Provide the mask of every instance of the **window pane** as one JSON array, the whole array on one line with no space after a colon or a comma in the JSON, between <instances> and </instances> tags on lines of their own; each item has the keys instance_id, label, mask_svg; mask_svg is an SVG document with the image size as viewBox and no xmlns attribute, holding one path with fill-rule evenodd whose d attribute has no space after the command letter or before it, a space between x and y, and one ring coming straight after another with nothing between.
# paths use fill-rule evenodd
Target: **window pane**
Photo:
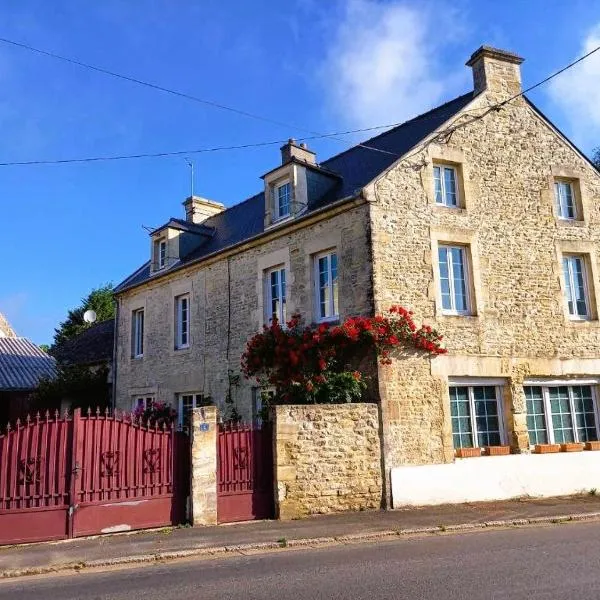
<instances>
[{"instance_id":1,"label":"window pane","mask_svg":"<svg viewBox=\"0 0 600 600\"><path fill-rule=\"evenodd\" d=\"M587 304L585 294L584 272L583 259L579 257L572 257L572 264L574 288L577 313L579 316L583 316L587 315Z\"/></svg>"},{"instance_id":2,"label":"window pane","mask_svg":"<svg viewBox=\"0 0 600 600\"><path fill-rule=\"evenodd\" d=\"M279 271L280 277L280 289L281 307L281 311L280 318L283 324L287 321L286 306L286 272L284 268Z\"/></svg>"},{"instance_id":3,"label":"window pane","mask_svg":"<svg viewBox=\"0 0 600 600\"><path fill-rule=\"evenodd\" d=\"M565 443L574 441L574 437L573 424L570 409L568 387L564 386L549 388L549 392L551 411L552 426L556 443Z\"/></svg>"},{"instance_id":4,"label":"window pane","mask_svg":"<svg viewBox=\"0 0 600 600\"><path fill-rule=\"evenodd\" d=\"M321 319L329 316L329 308L331 299L330 292L329 267L329 256L319 258L318 262L319 284L319 315Z\"/></svg>"},{"instance_id":5,"label":"window pane","mask_svg":"<svg viewBox=\"0 0 600 600\"><path fill-rule=\"evenodd\" d=\"M453 276L454 292L454 302L455 310L463 312L467 310L467 298L465 274L464 263L464 250L461 248L455 247L451 249L451 255Z\"/></svg>"},{"instance_id":6,"label":"window pane","mask_svg":"<svg viewBox=\"0 0 600 600\"><path fill-rule=\"evenodd\" d=\"M573 300L573 293L571 281L571 276L570 259L566 256L563 260L563 273L565 284L565 293L568 309L570 315L575 315Z\"/></svg>"},{"instance_id":7,"label":"window pane","mask_svg":"<svg viewBox=\"0 0 600 600\"><path fill-rule=\"evenodd\" d=\"M455 175L455 170L452 168L444 168L444 186L445 196L444 203L449 206L456 206L457 204L456 180Z\"/></svg>"},{"instance_id":8,"label":"window pane","mask_svg":"<svg viewBox=\"0 0 600 600\"><path fill-rule=\"evenodd\" d=\"M469 410L468 387L455 387L453 386L449 388L450 396L450 405L454 448L473 447L473 443Z\"/></svg>"},{"instance_id":9,"label":"window pane","mask_svg":"<svg viewBox=\"0 0 600 600\"><path fill-rule=\"evenodd\" d=\"M278 204L277 209L277 213L278 217L284 217L289 215L290 201L290 188L289 183L285 183L277 188L277 200Z\"/></svg>"},{"instance_id":10,"label":"window pane","mask_svg":"<svg viewBox=\"0 0 600 600\"><path fill-rule=\"evenodd\" d=\"M575 420L579 442L596 441L598 437L592 392L591 386L573 386L571 389L575 416Z\"/></svg>"},{"instance_id":11,"label":"window pane","mask_svg":"<svg viewBox=\"0 0 600 600\"><path fill-rule=\"evenodd\" d=\"M524 390L526 398L527 416L527 423L530 443L531 445L548 443L548 437L545 417L543 395L542 387L536 386L526 386Z\"/></svg>"},{"instance_id":12,"label":"window pane","mask_svg":"<svg viewBox=\"0 0 600 600\"><path fill-rule=\"evenodd\" d=\"M333 253L330 258L331 270L332 291L333 303L333 310L332 315L339 315L338 304L338 279L337 258L337 254Z\"/></svg>"},{"instance_id":13,"label":"window pane","mask_svg":"<svg viewBox=\"0 0 600 600\"><path fill-rule=\"evenodd\" d=\"M439 246L438 251L439 272L442 300L442 308L446 310L452 310L451 292L448 265L448 248L443 246Z\"/></svg>"},{"instance_id":14,"label":"window pane","mask_svg":"<svg viewBox=\"0 0 600 600\"><path fill-rule=\"evenodd\" d=\"M500 426L500 422L498 410L498 402L496 396L496 388L493 386L478 386L473 388L473 392L476 418L476 423L478 442L478 446L495 446L501 444Z\"/></svg>"},{"instance_id":15,"label":"window pane","mask_svg":"<svg viewBox=\"0 0 600 600\"><path fill-rule=\"evenodd\" d=\"M443 203L443 197L441 177L441 168L437 166L434 166L434 179L435 187L434 185L435 193L435 202L441 204Z\"/></svg>"}]
</instances>

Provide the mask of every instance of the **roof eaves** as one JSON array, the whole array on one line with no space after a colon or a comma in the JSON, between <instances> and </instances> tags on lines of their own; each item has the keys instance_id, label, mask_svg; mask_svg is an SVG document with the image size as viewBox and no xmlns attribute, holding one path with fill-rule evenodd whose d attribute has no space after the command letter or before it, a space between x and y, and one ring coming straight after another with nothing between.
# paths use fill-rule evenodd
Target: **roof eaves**
<instances>
[{"instance_id":1,"label":"roof eaves","mask_svg":"<svg viewBox=\"0 0 600 600\"><path fill-rule=\"evenodd\" d=\"M170 267L168 271L162 270L150 275L149 278L139 283L128 286L121 284L114 289L114 294L116 295L158 279L163 276L190 266L198 264L230 251L239 246L253 242L273 233L290 225L300 223L307 219L336 208L344 204L356 199L361 195L362 188L354 194L345 197L312 211L308 212L297 218L272 227L258 234L229 245L204 256ZM127 279L132 280L135 274ZM138 269L137 273L143 269Z\"/></svg>"}]
</instances>

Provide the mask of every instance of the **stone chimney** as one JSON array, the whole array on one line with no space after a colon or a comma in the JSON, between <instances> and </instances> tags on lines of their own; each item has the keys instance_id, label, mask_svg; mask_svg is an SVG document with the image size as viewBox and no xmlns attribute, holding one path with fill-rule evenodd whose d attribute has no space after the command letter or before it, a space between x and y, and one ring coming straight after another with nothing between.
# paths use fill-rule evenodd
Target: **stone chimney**
<instances>
[{"instance_id":1,"label":"stone chimney","mask_svg":"<svg viewBox=\"0 0 600 600\"><path fill-rule=\"evenodd\" d=\"M316 154L309 149L305 143L297 144L293 138L290 138L286 144L281 147L282 165L285 165L293 159L295 159L308 164L315 165L316 163Z\"/></svg>"},{"instance_id":2,"label":"stone chimney","mask_svg":"<svg viewBox=\"0 0 600 600\"><path fill-rule=\"evenodd\" d=\"M224 211L225 207L223 204L197 196L189 196L183 203L186 213L186 220L189 222L198 224L203 222L210 217L211 217Z\"/></svg>"},{"instance_id":3,"label":"stone chimney","mask_svg":"<svg viewBox=\"0 0 600 600\"><path fill-rule=\"evenodd\" d=\"M486 90L501 99L510 97L522 92L520 66L524 59L514 53L484 45L474 52L465 65L472 67L475 94Z\"/></svg>"}]
</instances>

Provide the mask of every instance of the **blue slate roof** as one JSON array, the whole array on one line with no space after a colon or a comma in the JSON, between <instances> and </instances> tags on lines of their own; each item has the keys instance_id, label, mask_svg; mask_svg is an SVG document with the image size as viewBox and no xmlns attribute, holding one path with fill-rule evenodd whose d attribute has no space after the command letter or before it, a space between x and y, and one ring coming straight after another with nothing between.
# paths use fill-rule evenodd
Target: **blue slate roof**
<instances>
[{"instance_id":1,"label":"blue slate roof","mask_svg":"<svg viewBox=\"0 0 600 600\"><path fill-rule=\"evenodd\" d=\"M468 104L475 96L470 92L370 139L362 143L394 154L388 154L357 146L351 148L320 163L319 166L338 175L340 179L338 185L318 203L308 207L308 213L318 210L338 200L351 197L388 168L402 155L407 152ZM176 266L163 273L155 274L154 278L158 277L215 253L261 234L264 230L264 214L265 208L264 193L261 192L204 221L203 225L214 230L214 235L178 262ZM115 288L116 293L141 284L150 278L150 260Z\"/></svg>"},{"instance_id":2,"label":"blue slate roof","mask_svg":"<svg viewBox=\"0 0 600 600\"><path fill-rule=\"evenodd\" d=\"M112 363L114 338L115 319L109 319L94 324L90 326L81 333L57 346L53 351L54 356L60 364L77 365L92 365L100 363Z\"/></svg>"},{"instance_id":3,"label":"blue slate roof","mask_svg":"<svg viewBox=\"0 0 600 600\"><path fill-rule=\"evenodd\" d=\"M48 355L37 346L25 338L15 337L0 337L0 391L18 391L35 389L42 378L54 377L56 373L56 366L55 359Z\"/></svg>"}]
</instances>

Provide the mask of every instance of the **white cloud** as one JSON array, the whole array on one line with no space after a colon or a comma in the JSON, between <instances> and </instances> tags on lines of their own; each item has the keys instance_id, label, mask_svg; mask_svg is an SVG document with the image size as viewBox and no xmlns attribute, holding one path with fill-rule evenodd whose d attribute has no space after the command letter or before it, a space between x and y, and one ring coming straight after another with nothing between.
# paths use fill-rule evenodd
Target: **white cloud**
<instances>
[{"instance_id":1,"label":"white cloud","mask_svg":"<svg viewBox=\"0 0 600 600\"><path fill-rule=\"evenodd\" d=\"M600 137L600 50L583 61L557 77L550 82L549 91L552 98L562 109L571 123L573 130L573 135L585 144L597 145ZM599 23L589 31L577 55L582 56L600 45L600 23Z\"/></svg>"},{"instance_id":2,"label":"white cloud","mask_svg":"<svg viewBox=\"0 0 600 600\"><path fill-rule=\"evenodd\" d=\"M448 98L449 91L467 81L468 71L461 66L448 72L443 69L444 50L463 32L452 10L437 10L423 2L394 1L385 3L375 0L347 0L341 20L337 22L321 71L323 87L332 110L348 125L361 127L402 121L421 113Z\"/></svg>"}]
</instances>

